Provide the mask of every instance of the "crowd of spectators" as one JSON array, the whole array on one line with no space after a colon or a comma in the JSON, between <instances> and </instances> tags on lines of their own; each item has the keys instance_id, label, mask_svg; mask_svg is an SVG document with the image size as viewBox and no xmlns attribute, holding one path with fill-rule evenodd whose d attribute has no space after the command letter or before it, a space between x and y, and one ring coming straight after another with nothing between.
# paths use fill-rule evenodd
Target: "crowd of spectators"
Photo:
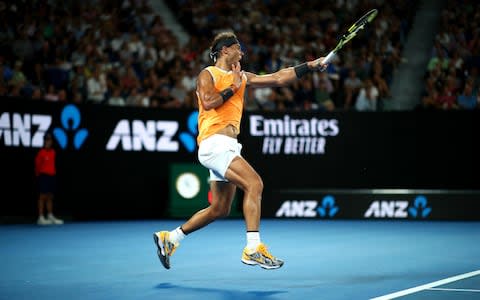
<instances>
[{"instance_id":1,"label":"crowd of spectators","mask_svg":"<svg viewBox=\"0 0 480 300\"><path fill-rule=\"evenodd\" d=\"M480 78L479 74L480 64L480 3L473 0L457 0L448 2L447 7L442 11L439 31L435 37L434 46L431 53L431 57L426 67L424 87L421 101L416 108L420 110L450 110L454 109L471 110L480 108Z\"/></svg>"},{"instance_id":2,"label":"crowd of spectators","mask_svg":"<svg viewBox=\"0 0 480 300\"><path fill-rule=\"evenodd\" d=\"M274 110L289 109L299 110L312 109L332 110L337 109L380 110L382 101L389 101L391 85L394 71L402 61L402 51L411 26L417 2L408 0L394 1L363 0L295 1L278 0L214 1L181 0L168 2L177 15L179 20L192 36L192 41L202 49L208 49L213 36L220 30L232 30L237 33L246 56L242 64L243 69L261 74L275 71L282 67L293 66L303 61L326 55L335 45L339 36L357 19L372 8L377 8L380 12L373 24L369 26L339 52L338 59L333 62L326 73L313 73L308 77L288 88L250 90L248 96L249 108Z\"/></svg>"},{"instance_id":3,"label":"crowd of spectators","mask_svg":"<svg viewBox=\"0 0 480 300\"><path fill-rule=\"evenodd\" d=\"M381 11L374 23L348 44L325 72L314 72L289 87L266 89L249 89L247 95L247 109L276 110L380 110L382 101L388 101L394 71L402 59L402 50L411 25L417 1L340 0L295 2L286 0L206 1L183 0L166 2L191 36L187 44L181 45L150 5L150 0L89 0L83 1L25 0L16 2L0 1L0 96L23 97L51 101L165 108L195 108L197 104L194 91L197 73L210 63L208 53L212 38L219 30L234 30L241 41L245 57L241 68L260 74L270 72L327 54L335 45L338 36L360 16L373 7Z\"/></svg>"},{"instance_id":4,"label":"crowd of spectators","mask_svg":"<svg viewBox=\"0 0 480 300\"><path fill-rule=\"evenodd\" d=\"M192 107L193 99L190 92L194 85L194 73L187 68L188 54L178 47L177 39L164 25L160 17L154 13L148 1L125 0L65 1L27 0L14 2L0 2L0 95L7 96L79 103L90 103L122 106L126 105L163 108Z\"/></svg>"}]
</instances>

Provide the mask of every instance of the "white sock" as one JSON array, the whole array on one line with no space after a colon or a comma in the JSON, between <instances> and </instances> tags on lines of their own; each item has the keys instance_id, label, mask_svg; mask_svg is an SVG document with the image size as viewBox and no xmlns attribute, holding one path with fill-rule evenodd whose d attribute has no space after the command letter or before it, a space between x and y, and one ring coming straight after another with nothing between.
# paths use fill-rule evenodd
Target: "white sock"
<instances>
[{"instance_id":1,"label":"white sock","mask_svg":"<svg viewBox=\"0 0 480 300\"><path fill-rule=\"evenodd\" d=\"M180 226L175 229L171 231L170 230L169 238L172 243L176 244L178 243L186 237L185 233L183 231Z\"/></svg>"},{"instance_id":2,"label":"white sock","mask_svg":"<svg viewBox=\"0 0 480 300\"><path fill-rule=\"evenodd\" d=\"M260 235L258 231L248 231L246 235L247 237L247 249L251 252L255 252L257 248L260 243Z\"/></svg>"}]
</instances>

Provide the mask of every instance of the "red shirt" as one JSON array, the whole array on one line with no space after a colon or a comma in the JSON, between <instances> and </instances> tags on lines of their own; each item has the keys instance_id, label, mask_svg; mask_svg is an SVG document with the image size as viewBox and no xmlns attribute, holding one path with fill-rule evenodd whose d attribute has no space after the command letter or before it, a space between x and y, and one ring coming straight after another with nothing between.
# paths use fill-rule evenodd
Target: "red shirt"
<instances>
[{"instance_id":1,"label":"red shirt","mask_svg":"<svg viewBox=\"0 0 480 300\"><path fill-rule=\"evenodd\" d=\"M440 95L437 100L443 109L444 108L448 109L453 108L456 103L456 96L452 95Z\"/></svg>"},{"instance_id":2,"label":"red shirt","mask_svg":"<svg viewBox=\"0 0 480 300\"><path fill-rule=\"evenodd\" d=\"M49 149L43 148L41 149L40 149L36 156L35 161L35 173L37 176L41 174L54 175L56 175L55 160L56 153L54 149Z\"/></svg>"}]
</instances>

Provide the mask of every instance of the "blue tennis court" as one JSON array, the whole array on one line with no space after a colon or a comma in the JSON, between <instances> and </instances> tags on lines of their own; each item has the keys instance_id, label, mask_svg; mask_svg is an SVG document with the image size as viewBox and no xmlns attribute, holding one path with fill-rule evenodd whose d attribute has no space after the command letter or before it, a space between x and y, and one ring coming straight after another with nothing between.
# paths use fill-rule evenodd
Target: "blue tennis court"
<instances>
[{"instance_id":1,"label":"blue tennis court","mask_svg":"<svg viewBox=\"0 0 480 300\"><path fill-rule=\"evenodd\" d=\"M0 299L259 299L480 299L480 263L479 259L480 222L441 222L286 220L263 220L261 229L262 239L275 255L285 260L285 266L278 270L266 270L241 264L240 256L246 240L243 220L228 219L216 222L186 238L172 258L172 270L164 269L158 259L152 237L155 230L175 228L181 221L163 220L103 222L76 222L54 227L39 227L35 225L0 225Z\"/></svg>"}]
</instances>

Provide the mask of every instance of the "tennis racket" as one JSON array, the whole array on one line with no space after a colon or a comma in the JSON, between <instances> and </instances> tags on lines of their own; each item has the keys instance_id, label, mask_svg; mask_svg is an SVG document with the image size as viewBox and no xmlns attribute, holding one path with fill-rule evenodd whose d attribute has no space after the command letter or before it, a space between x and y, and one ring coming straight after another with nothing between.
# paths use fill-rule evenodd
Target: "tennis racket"
<instances>
[{"instance_id":1,"label":"tennis racket","mask_svg":"<svg viewBox=\"0 0 480 300\"><path fill-rule=\"evenodd\" d=\"M329 53L324 59L323 63L328 64L335 56L338 51L347 43L353 38L355 37L360 30L364 29L365 25L369 23L376 17L378 13L378 9L372 9L363 16L352 25L351 25L347 31L339 40L335 48L329 52Z\"/></svg>"}]
</instances>

